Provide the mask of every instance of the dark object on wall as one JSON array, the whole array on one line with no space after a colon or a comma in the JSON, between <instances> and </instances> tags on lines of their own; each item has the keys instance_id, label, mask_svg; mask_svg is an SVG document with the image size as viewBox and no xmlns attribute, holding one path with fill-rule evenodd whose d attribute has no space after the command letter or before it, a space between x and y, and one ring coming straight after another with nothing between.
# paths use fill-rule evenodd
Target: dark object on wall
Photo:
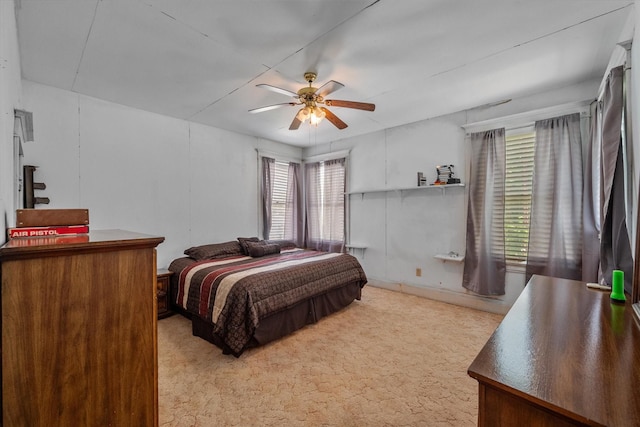
<instances>
[{"instance_id":1,"label":"dark object on wall","mask_svg":"<svg viewBox=\"0 0 640 427\"><path fill-rule=\"evenodd\" d=\"M24 205L26 209L34 208L36 204L49 204L50 199L46 197L35 197L34 190L42 190L46 189L46 184L39 182L34 182L34 173L37 168L36 166L28 165L23 166L24 180Z\"/></svg>"}]
</instances>

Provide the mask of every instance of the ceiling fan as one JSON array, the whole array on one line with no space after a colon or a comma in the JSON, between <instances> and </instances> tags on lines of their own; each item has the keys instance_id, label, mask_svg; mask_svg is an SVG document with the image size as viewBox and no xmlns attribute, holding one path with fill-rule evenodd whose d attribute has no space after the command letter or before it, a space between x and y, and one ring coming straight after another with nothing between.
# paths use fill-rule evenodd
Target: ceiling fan
<instances>
[{"instance_id":1,"label":"ceiling fan","mask_svg":"<svg viewBox=\"0 0 640 427\"><path fill-rule=\"evenodd\" d=\"M325 118L339 129L345 129L347 124L326 108L331 106L371 111L375 111L375 104L342 100L329 100L324 98L328 95L344 87L344 85L334 80L330 80L319 88L311 86L317 77L316 73L308 72L303 75L309 86L299 89L297 93L284 89L266 84L260 84L256 86L295 98L294 102L281 103L262 107L249 110L250 113L258 113L275 109L287 106L292 106L303 105L294 118L289 128L291 130L297 130L303 122L309 119L310 124L317 125Z\"/></svg>"}]
</instances>

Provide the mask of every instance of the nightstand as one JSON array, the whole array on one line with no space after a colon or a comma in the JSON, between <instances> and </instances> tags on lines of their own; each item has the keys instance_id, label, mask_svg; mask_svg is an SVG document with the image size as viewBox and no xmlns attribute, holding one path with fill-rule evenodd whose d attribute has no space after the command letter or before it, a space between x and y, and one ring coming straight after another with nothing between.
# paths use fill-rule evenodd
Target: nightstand
<instances>
[{"instance_id":1,"label":"nightstand","mask_svg":"<svg viewBox=\"0 0 640 427\"><path fill-rule=\"evenodd\" d=\"M169 293L170 279L173 273L171 271L164 269L159 269L157 272L157 311L158 319L161 319L170 316L175 313L170 310Z\"/></svg>"}]
</instances>

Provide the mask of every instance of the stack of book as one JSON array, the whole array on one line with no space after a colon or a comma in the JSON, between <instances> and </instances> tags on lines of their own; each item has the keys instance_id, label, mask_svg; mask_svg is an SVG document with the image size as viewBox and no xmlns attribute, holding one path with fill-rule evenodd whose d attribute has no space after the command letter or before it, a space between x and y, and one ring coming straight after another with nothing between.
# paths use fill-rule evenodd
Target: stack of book
<instances>
[{"instance_id":1,"label":"stack of book","mask_svg":"<svg viewBox=\"0 0 640 427\"><path fill-rule=\"evenodd\" d=\"M436 167L437 171L437 178L433 185L457 184L460 183L460 179L454 177L454 170L453 172L454 165L439 165Z\"/></svg>"},{"instance_id":2,"label":"stack of book","mask_svg":"<svg viewBox=\"0 0 640 427\"><path fill-rule=\"evenodd\" d=\"M453 174L453 165L438 165L437 168L437 181L438 181L443 184L447 184L452 176Z\"/></svg>"},{"instance_id":3,"label":"stack of book","mask_svg":"<svg viewBox=\"0 0 640 427\"><path fill-rule=\"evenodd\" d=\"M20 238L70 236L84 235L89 233L89 218L87 209L21 209L16 211L16 227L7 229L9 239Z\"/></svg>"}]
</instances>

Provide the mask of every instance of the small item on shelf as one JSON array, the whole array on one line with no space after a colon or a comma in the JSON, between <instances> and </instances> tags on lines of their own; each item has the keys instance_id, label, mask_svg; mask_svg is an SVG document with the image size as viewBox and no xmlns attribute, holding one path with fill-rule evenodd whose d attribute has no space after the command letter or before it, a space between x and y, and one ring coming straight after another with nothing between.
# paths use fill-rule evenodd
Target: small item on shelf
<instances>
[{"instance_id":1,"label":"small item on shelf","mask_svg":"<svg viewBox=\"0 0 640 427\"><path fill-rule=\"evenodd\" d=\"M422 172L417 172L417 183L419 187L422 186L426 186L427 183L426 178Z\"/></svg>"},{"instance_id":2,"label":"small item on shelf","mask_svg":"<svg viewBox=\"0 0 640 427\"><path fill-rule=\"evenodd\" d=\"M446 181L444 182L440 180L440 175L439 166L437 166L436 169L436 179L433 183L432 185L442 185L446 183Z\"/></svg>"},{"instance_id":3,"label":"small item on shelf","mask_svg":"<svg viewBox=\"0 0 640 427\"><path fill-rule=\"evenodd\" d=\"M437 177L436 180L432 185L460 184L460 179L453 177L454 173L453 171L454 165L450 164L451 165L440 165L436 166Z\"/></svg>"}]
</instances>

